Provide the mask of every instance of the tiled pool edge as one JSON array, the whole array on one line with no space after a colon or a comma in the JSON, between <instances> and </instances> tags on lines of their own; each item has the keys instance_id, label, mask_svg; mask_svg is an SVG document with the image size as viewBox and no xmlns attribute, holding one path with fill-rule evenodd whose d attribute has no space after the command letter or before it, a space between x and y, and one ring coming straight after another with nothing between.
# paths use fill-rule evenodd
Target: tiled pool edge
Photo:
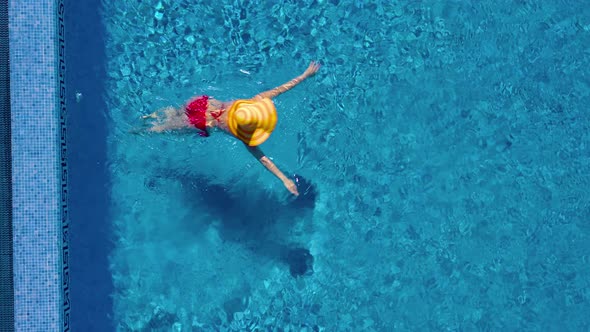
<instances>
[{"instance_id":1,"label":"tiled pool edge","mask_svg":"<svg viewBox=\"0 0 590 332\"><path fill-rule=\"evenodd\" d=\"M67 182L65 104L64 0L48 0L36 1L12 0L8 2L10 55L12 152L12 197L14 289L14 326L17 331L69 331L69 292L67 194Z\"/></svg>"},{"instance_id":2,"label":"tiled pool edge","mask_svg":"<svg viewBox=\"0 0 590 332\"><path fill-rule=\"evenodd\" d=\"M58 68L59 102L59 119L60 129L59 133L60 141L60 166L61 174L60 197L60 205L61 219L59 222L62 230L60 272L61 270L61 301L62 319L61 323L62 331L70 331L70 311L71 307L70 296L69 258L69 236L68 199L68 178L67 155L66 96L66 85L65 81L66 77L65 46L65 7L64 0L57 0L58 58L57 64Z\"/></svg>"}]
</instances>

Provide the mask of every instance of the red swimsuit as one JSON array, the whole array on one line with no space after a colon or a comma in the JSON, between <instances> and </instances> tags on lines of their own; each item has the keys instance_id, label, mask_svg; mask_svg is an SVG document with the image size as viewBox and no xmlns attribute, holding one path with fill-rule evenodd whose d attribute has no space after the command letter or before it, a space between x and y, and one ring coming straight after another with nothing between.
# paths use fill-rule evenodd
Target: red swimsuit
<instances>
[{"instance_id":1,"label":"red swimsuit","mask_svg":"<svg viewBox=\"0 0 590 332\"><path fill-rule=\"evenodd\" d=\"M209 135L206 124L207 122L207 118L206 114L208 107L208 102L209 96L203 95L188 104L185 109L185 113L187 116L190 123L194 126L200 130L199 135L204 137L208 137ZM223 112L221 109L217 114L211 113L212 117L217 120Z\"/></svg>"}]
</instances>

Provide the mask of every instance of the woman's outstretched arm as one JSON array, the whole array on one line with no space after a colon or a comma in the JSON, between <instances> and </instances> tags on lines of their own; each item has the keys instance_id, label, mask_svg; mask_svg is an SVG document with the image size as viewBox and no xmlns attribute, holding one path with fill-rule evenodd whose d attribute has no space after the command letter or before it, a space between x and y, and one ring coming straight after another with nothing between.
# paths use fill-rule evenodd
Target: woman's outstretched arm
<instances>
[{"instance_id":1,"label":"woman's outstretched arm","mask_svg":"<svg viewBox=\"0 0 590 332\"><path fill-rule=\"evenodd\" d=\"M246 147L251 154L272 173L278 178L282 181L285 186L293 195L298 196L299 194L296 186L294 182L285 176L271 160L267 157L265 155L259 147L255 146L246 146Z\"/></svg>"},{"instance_id":2,"label":"woman's outstretched arm","mask_svg":"<svg viewBox=\"0 0 590 332\"><path fill-rule=\"evenodd\" d=\"M304 80L309 77L312 76L319 70L320 66L317 62L312 61L308 68L306 69L304 73L300 75L286 83L282 84L282 85L270 90L261 93L255 96L255 98L269 98L271 99L291 89Z\"/></svg>"}]
</instances>

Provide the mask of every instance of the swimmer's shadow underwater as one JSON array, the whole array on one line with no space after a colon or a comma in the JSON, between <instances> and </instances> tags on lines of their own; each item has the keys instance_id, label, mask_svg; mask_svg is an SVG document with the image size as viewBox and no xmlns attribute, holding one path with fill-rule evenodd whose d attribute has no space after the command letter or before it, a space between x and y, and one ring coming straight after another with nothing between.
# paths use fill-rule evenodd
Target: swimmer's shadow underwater
<instances>
[{"instance_id":1,"label":"swimmer's shadow underwater","mask_svg":"<svg viewBox=\"0 0 590 332\"><path fill-rule=\"evenodd\" d=\"M313 273L313 257L305 247L289 239L289 234L292 230L293 220L302 220L306 224L304 228L311 228L311 217L317 196L317 191L313 184L301 176L296 175L293 181L297 184L300 195L285 202L280 200L276 195L260 190L234 188L230 191L226 187L212 182L204 176L192 174L180 175L173 175L182 181L186 203L189 208L202 213L205 206L208 213L221 221L218 227L221 238L225 241L233 241L243 245L257 255L264 256L287 265L292 276L296 277ZM204 225L197 225L198 229Z\"/></svg>"}]
</instances>

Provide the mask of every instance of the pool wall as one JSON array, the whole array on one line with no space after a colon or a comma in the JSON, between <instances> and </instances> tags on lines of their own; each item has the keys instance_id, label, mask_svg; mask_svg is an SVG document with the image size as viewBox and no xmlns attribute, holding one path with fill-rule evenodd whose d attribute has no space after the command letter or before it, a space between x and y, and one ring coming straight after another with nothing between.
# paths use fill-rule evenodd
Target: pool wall
<instances>
[{"instance_id":1,"label":"pool wall","mask_svg":"<svg viewBox=\"0 0 590 332\"><path fill-rule=\"evenodd\" d=\"M10 57L10 89L12 165L12 209L14 300L14 331L68 331L70 306L69 295L69 267L67 185L65 102L65 52L64 5L62 0L18 1L8 1Z\"/></svg>"},{"instance_id":2,"label":"pool wall","mask_svg":"<svg viewBox=\"0 0 590 332\"><path fill-rule=\"evenodd\" d=\"M105 28L103 22L102 0L88 0L86 1L66 1L65 13L66 31L66 49L68 69L66 73L67 92L68 152L68 215L71 222L69 242L69 255L71 283L70 299L75 309L69 317L70 328L75 331L94 332L115 331L112 319L113 311L112 295L114 290L108 259L111 253L113 234L110 210L110 183L107 154L107 139L109 122L105 96L106 91Z\"/></svg>"}]
</instances>

